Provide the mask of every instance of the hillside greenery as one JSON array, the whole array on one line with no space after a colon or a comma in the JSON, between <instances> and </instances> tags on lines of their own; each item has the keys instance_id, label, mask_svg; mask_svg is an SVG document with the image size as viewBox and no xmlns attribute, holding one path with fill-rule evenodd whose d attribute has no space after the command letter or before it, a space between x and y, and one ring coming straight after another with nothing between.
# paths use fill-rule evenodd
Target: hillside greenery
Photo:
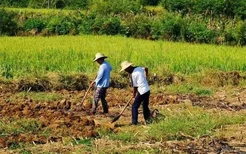
<instances>
[{"instance_id":1,"label":"hillside greenery","mask_svg":"<svg viewBox=\"0 0 246 154\"><path fill-rule=\"evenodd\" d=\"M180 41L185 42L218 44L235 45L246 45L246 1L242 0L235 1L229 0L211 0L207 1L197 0L179 0L175 1L169 0L157 0L153 1L147 0L120 0L116 1L110 0L86 0L82 1L60 0L35 1L31 0L21 0L17 1L1 0L0 3L5 8L0 9L0 35L17 36L38 35L42 36L59 35L81 35L85 34L102 35L120 35L130 37L154 40ZM55 8L43 11L31 8ZM10 7L29 7L24 9L8 8Z\"/></svg>"}]
</instances>

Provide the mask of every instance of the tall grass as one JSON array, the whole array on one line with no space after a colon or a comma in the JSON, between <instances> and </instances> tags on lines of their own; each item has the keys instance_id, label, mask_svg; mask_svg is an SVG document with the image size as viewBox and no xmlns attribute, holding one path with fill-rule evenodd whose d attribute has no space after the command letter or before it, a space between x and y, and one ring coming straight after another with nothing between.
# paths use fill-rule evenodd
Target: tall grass
<instances>
[{"instance_id":1,"label":"tall grass","mask_svg":"<svg viewBox=\"0 0 246 154\"><path fill-rule=\"evenodd\" d=\"M51 37L0 37L0 63L2 76L9 77L16 77L29 74L35 74L51 72L58 72L62 73L73 72L78 72L91 73L96 71L98 66L92 62L94 56L97 52L101 52L108 56L108 60L112 65L115 72L120 71L120 63L125 60L128 60L134 63L134 65L143 65L149 67L153 73L154 72L162 73L165 71L185 73L186 74L194 73L206 70L237 71L246 71L246 48L209 45L202 45L181 43L141 40L116 36L55 36Z\"/></svg>"}]
</instances>

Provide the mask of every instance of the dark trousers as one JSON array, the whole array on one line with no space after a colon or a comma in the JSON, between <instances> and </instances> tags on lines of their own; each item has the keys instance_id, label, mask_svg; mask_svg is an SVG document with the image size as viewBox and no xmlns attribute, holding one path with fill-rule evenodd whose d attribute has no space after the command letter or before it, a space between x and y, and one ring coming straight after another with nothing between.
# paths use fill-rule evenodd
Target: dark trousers
<instances>
[{"instance_id":1,"label":"dark trousers","mask_svg":"<svg viewBox=\"0 0 246 154\"><path fill-rule=\"evenodd\" d=\"M100 100L101 100L102 105L104 113L108 113L108 105L106 99L105 100L106 96L107 88L96 88L94 92L94 96L93 105L92 111L95 113L98 106L99 99Z\"/></svg>"},{"instance_id":2,"label":"dark trousers","mask_svg":"<svg viewBox=\"0 0 246 154\"><path fill-rule=\"evenodd\" d=\"M137 124L138 122L138 109L142 102L143 109L143 113L145 121L149 119L150 117L150 111L148 105L149 105L149 101L150 91L147 91L149 92L145 92L147 93L140 95L138 92L135 98L134 102L132 106L132 124Z\"/></svg>"}]
</instances>

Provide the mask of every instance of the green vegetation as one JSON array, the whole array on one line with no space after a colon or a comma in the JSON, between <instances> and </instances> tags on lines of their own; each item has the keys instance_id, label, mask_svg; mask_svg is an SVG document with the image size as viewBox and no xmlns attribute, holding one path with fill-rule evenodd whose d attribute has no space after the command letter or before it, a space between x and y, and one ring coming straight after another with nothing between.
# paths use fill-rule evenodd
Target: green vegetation
<instances>
[{"instance_id":1,"label":"green vegetation","mask_svg":"<svg viewBox=\"0 0 246 154\"><path fill-rule=\"evenodd\" d=\"M0 47L1 75L7 77L11 76L15 77L36 74L45 74L49 72L65 73L72 72L81 72L90 74L97 69L97 66L92 60L96 52L102 52L109 56L108 60L111 62L114 72L118 72L120 69L120 63L124 60L128 60L132 62L136 65L141 65L148 66L152 73L157 73L158 76L168 72L179 72L183 74L190 74L199 72L203 72L207 70L226 71L238 71L245 72L246 68L246 63L244 55L245 53L245 48L207 45L195 45L180 43L163 42L161 41L156 42L143 40L130 39L122 37L98 36L62 36L60 37L16 37L12 38L8 37L0 37ZM145 54L145 58L141 57Z\"/></svg>"},{"instance_id":2,"label":"green vegetation","mask_svg":"<svg viewBox=\"0 0 246 154\"><path fill-rule=\"evenodd\" d=\"M129 142L134 143L135 143L138 141L138 137L137 139L136 135L133 134L137 133L133 131L135 130L124 131L118 132L120 133L115 133L107 129L101 128L99 130L99 136L102 138L107 137L111 139L112 140L120 140L125 143Z\"/></svg>"},{"instance_id":3,"label":"green vegetation","mask_svg":"<svg viewBox=\"0 0 246 154\"><path fill-rule=\"evenodd\" d=\"M0 35L13 35L17 36L36 35L44 36L57 35L78 35L82 34L105 35L120 35L130 37L154 40L183 41L187 42L215 44L236 45L244 46L246 43L245 32L246 34L246 24L245 20L246 16L246 4L244 0L240 0L233 2L230 0L210 0L205 2L201 0L196 1L190 0L179 0L175 1L169 0L120 0L116 1L112 0L87 0L82 1L58 0L50 1L49 8L56 8L77 9L79 10L68 10L42 9L47 7L48 0L39 2L26 0L17 2L4 0L2 3L3 6L15 7L30 7L27 9L19 9L13 8L1 9L0 14L0 21L12 28L0 28ZM40 10L34 10L29 8L43 8ZM18 2L23 5L18 6ZM22 4L28 3L26 6ZM32 4L36 2L38 4Z\"/></svg>"},{"instance_id":4,"label":"green vegetation","mask_svg":"<svg viewBox=\"0 0 246 154\"><path fill-rule=\"evenodd\" d=\"M33 119L22 119L16 120L18 119L13 119L10 121L4 122L4 119L0 121L0 136L8 136L10 134L28 133L32 133L32 132L36 133L40 131L41 127L41 125L37 120Z\"/></svg>"},{"instance_id":5,"label":"green vegetation","mask_svg":"<svg viewBox=\"0 0 246 154\"><path fill-rule=\"evenodd\" d=\"M145 126L141 125L135 126L130 126L126 125L121 127L120 131L114 132L107 129L100 129L99 134L102 143L105 141L104 145L112 145L107 148L102 146L103 151L117 152L117 145L119 145L122 150L126 147L132 147L132 153L137 153L134 148L138 148L139 152L145 148L146 148L143 143L150 143L149 146L152 144L153 147L149 147L146 151L150 152L151 149L158 153L160 149L157 148L159 145L154 143L162 143L166 141L172 141L172 140L184 142L190 138L195 140L204 136L209 136L212 138L213 135L216 134L216 130L220 131L219 130L228 126L236 127L240 124L244 124L245 120L246 120L244 111L233 112L223 111L215 109L209 110L199 107L195 107L189 103L183 103L181 104L171 104L164 107L166 108L159 110L167 117L159 121L155 121L151 124Z\"/></svg>"},{"instance_id":6,"label":"green vegetation","mask_svg":"<svg viewBox=\"0 0 246 154\"><path fill-rule=\"evenodd\" d=\"M243 124L246 119L245 114L241 114L231 115L232 114L226 115L225 113L221 112L209 112L200 108L191 106L192 105L185 104L181 104L177 107L168 108L170 109L164 111L164 115L166 116L165 120L155 124L151 125L151 126L148 133L149 133L149 137L155 138L160 141L162 137L163 138L167 140L171 140L182 139L183 136L179 133L183 133L190 136L197 137L205 135L210 135L212 134L214 129L220 128L226 125L241 124Z\"/></svg>"},{"instance_id":7,"label":"green vegetation","mask_svg":"<svg viewBox=\"0 0 246 154\"><path fill-rule=\"evenodd\" d=\"M177 94L175 93L183 94L192 93L198 95L211 95L212 93L213 92L209 89L205 87L198 87L197 85L187 84L181 84L179 85L173 85L165 86L164 90L169 92L172 93Z\"/></svg>"},{"instance_id":8,"label":"green vegetation","mask_svg":"<svg viewBox=\"0 0 246 154\"><path fill-rule=\"evenodd\" d=\"M232 150L238 149L230 141L244 142L245 126L246 117L244 93L246 82L246 22L246 0L240 0L124 0L0 0L0 88L1 92L0 109L1 113L0 128L0 153L10 152L27 154L32 153L133 153L163 153L184 152L189 148L202 151L202 149L220 152L217 148ZM120 64L125 60L133 62L135 66L146 66L150 69L149 83L151 87L151 100L150 109L157 108L164 116L157 116L151 124L129 126L130 116L129 109L123 116L117 124L109 124L111 114L117 115L124 97L128 97L129 80L125 72L119 74ZM93 62L94 55L98 52L104 53L113 67L109 94L110 114L91 116L78 103L88 86L89 82L93 80L98 69L98 64ZM91 103L93 90L91 90L86 103ZM106 119L105 123L96 123L98 117ZM141 113L139 119L141 124L143 118ZM202 140L202 146L196 143ZM186 145L187 149L178 149ZM206 148L207 145L213 149Z\"/></svg>"},{"instance_id":9,"label":"green vegetation","mask_svg":"<svg viewBox=\"0 0 246 154\"><path fill-rule=\"evenodd\" d=\"M26 97L35 101L43 102L47 102L52 101L61 100L63 98L62 95L60 95L55 93L51 94L53 93L38 92L40 93L30 92L20 92L22 93L18 93L17 96L24 97Z\"/></svg>"},{"instance_id":10,"label":"green vegetation","mask_svg":"<svg viewBox=\"0 0 246 154\"><path fill-rule=\"evenodd\" d=\"M86 9L88 6L90 2L90 0L86 0L80 1L82 0L16 0L1 0L0 3L0 5L5 6L14 7L18 7L23 8L21 7L39 8L61 8L78 9Z\"/></svg>"},{"instance_id":11,"label":"green vegetation","mask_svg":"<svg viewBox=\"0 0 246 154\"><path fill-rule=\"evenodd\" d=\"M75 139L74 140L72 143L75 145L82 144L87 146L90 147L92 146L92 139L85 138L83 139L77 139L79 140Z\"/></svg>"}]
</instances>

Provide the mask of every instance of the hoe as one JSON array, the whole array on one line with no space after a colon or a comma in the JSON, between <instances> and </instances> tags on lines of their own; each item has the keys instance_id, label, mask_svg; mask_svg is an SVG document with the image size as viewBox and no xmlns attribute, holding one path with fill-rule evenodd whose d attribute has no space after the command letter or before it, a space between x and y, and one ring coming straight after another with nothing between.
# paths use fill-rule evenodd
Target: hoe
<instances>
[{"instance_id":1,"label":"hoe","mask_svg":"<svg viewBox=\"0 0 246 154\"><path fill-rule=\"evenodd\" d=\"M125 110L126 108L130 103L133 98L133 96L132 96L124 107L123 109L118 116L117 116L110 122L112 123L116 122L121 116Z\"/></svg>"}]
</instances>

